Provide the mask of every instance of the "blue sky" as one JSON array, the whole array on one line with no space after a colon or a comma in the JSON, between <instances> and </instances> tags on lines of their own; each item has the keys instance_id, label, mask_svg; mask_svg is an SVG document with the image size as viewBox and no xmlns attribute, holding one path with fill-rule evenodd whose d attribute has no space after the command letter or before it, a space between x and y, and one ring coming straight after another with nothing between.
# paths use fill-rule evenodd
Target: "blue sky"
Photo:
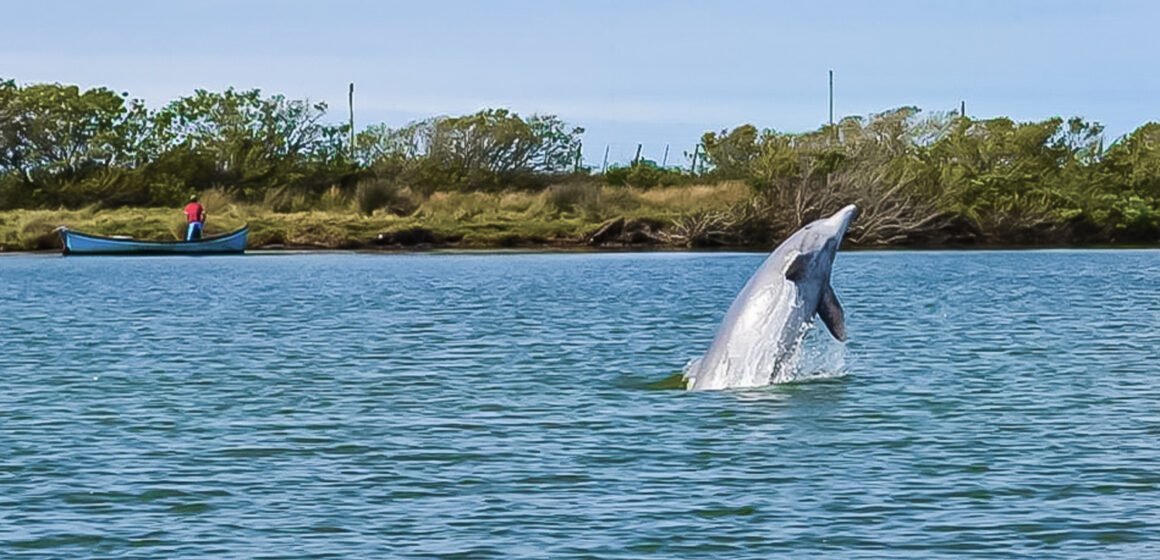
<instances>
[{"instance_id":1,"label":"blue sky","mask_svg":"<svg viewBox=\"0 0 1160 560\"><path fill-rule=\"evenodd\" d=\"M0 76L23 82L58 82L111 87L158 106L195 89L260 88L265 92L329 102L334 121L345 119L347 83L356 82L356 119L360 128L375 121L394 126L431 115L470 113L484 107L508 107L520 113L552 113L585 128L585 159L598 165L608 144L613 162L630 160L639 141L646 156L659 160L667 143L671 145L670 163L681 162L703 132L748 123L790 132L812 130L827 120L827 70L835 70L836 115L867 114L909 104L931 111L952 110L965 100L969 114L979 117L1005 115L1021 120L1077 115L1105 124L1110 140L1160 116L1159 2L1106 0L844 1L458 1L143 1L69 2L44 0L6 4L4 32L0 36Z\"/></svg>"}]
</instances>

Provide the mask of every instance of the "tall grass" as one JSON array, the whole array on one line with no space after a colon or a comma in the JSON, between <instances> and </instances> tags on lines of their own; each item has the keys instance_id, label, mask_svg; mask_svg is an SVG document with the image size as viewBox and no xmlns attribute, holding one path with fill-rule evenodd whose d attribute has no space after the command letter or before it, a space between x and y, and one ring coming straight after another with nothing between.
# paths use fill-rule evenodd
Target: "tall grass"
<instances>
[{"instance_id":1,"label":"tall grass","mask_svg":"<svg viewBox=\"0 0 1160 560\"><path fill-rule=\"evenodd\" d=\"M616 217L643 219L676 227L703 212L727 213L751 195L743 183L641 189L584 182L558 184L541 191L475 192L437 192L424 199L404 186L368 180L349 192L333 187L308 205L289 193L272 197L269 204L243 204L222 189L210 189L199 194L207 213L207 235L226 232L248 223L251 227L251 246L275 245L329 247L355 247L373 244L380 234L417 228L429 231L438 239L451 240L463 246L490 246L530 243L577 242L603 222ZM186 223L179 208L140 208L0 212L0 245L9 250L55 247L54 228L63 224L77 230L107 235L130 235L139 239L181 239Z\"/></svg>"},{"instance_id":2,"label":"tall grass","mask_svg":"<svg viewBox=\"0 0 1160 560\"><path fill-rule=\"evenodd\" d=\"M570 213L582 216L598 218L603 215L602 200L602 186L596 183L582 182L573 182L550 186L545 193L546 202L548 207L560 213Z\"/></svg>"},{"instance_id":3,"label":"tall grass","mask_svg":"<svg viewBox=\"0 0 1160 560\"><path fill-rule=\"evenodd\" d=\"M683 214L708 210L723 210L747 200L752 196L751 188L741 181L728 181L717 184L676 187L666 187L637 191L635 195L643 207L656 212Z\"/></svg>"},{"instance_id":4,"label":"tall grass","mask_svg":"<svg viewBox=\"0 0 1160 560\"><path fill-rule=\"evenodd\" d=\"M409 187L403 186L393 181L380 178L369 178L361 181L357 184L354 195L354 204L361 213L368 216L373 215L375 211L384 210L395 215L406 215L414 212L419 205L419 198Z\"/></svg>"}]
</instances>

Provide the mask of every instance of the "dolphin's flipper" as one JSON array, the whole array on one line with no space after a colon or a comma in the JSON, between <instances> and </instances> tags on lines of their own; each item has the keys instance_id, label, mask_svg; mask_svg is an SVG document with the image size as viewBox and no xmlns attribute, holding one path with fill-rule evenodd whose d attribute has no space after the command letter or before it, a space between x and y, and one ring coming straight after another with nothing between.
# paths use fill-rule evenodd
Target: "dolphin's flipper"
<instances>
[{"instance_id":1,"label":"dolphin's flipper","mask_svg":"<svg viewBox=\"0 0 1160 560\"><path fill-rule=\"evenodd\" d=\"M819 316L825 324L835 339L845 342L846 338L846 331L844 319L844 311L833 290L834 289L828 283L822 292L817 311Z\"/></svg>"},{"instance_id":2,"label":"dolphin's flipper","mask_svg":"<svg viewBox=\"0 0 1160 560\"><path fill-rule=\"evenodd\" d=\"M785 269L785 277L790 280L796 282L802 279L809 270L810 258L807 254L796 253Z\"/></svg>"}]
</instances>

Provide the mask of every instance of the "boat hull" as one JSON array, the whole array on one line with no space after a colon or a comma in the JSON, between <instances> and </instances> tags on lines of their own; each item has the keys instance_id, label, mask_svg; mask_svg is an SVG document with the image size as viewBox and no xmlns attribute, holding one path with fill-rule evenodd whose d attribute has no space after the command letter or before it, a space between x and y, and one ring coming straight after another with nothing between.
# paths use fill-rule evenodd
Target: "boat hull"
<instances>
[{"instance_id":1,"label":"boat hull","mask_svg":"<svg viewBox=\"0 0 1160 560\"><path fill-rule=\"evenodd\" d=\"M115 238L82 233L62 228L59 231L62 243L62 253L69 256L92 255L207 255L240 254L245 251L248 234L248 225L240 229L223 235L205 238L195 241L146 241Z\"/></svg>"}]
</instances>

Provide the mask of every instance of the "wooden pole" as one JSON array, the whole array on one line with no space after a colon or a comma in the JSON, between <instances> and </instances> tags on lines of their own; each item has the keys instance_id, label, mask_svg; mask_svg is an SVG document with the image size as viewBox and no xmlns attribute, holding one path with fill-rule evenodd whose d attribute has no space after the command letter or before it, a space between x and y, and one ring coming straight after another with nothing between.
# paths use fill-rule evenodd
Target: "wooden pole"
<instances>
[{"instance_id":1,"label":"wooden pole","mask_svg":"<svg viewBox=\"0 0 1160 560\"><path fill-rule=\"evenodd\" d=\"M965 100L963 100L962 102L961 100L960 113L960 117L966 118L965 105Z\"/></svg>"},{"instance_id":2,"label":"wooden pole","mask_svg":"<svg viewBox=\"0 0 1160 560\"><path fill-rule=\"evenodd\" d=\"M661 167L664 168L667 164L667 160L669 153L670 145L666 144L663 158Z\"/></svg>"},{"instance_id":3,"label":"wooden pole","mask_svg":"<svg viewBox=\"0 0 1160 560\"><path fill-rule=\"evenodd\" d=\"M605 173L607 169L609 153L610 145L606 144L606 148L604 152L604 155L601 170L601 174Z\"/></svg>"},{"instance_id":4,"label":"wooden pole","mask_svg":"<svg viewBox=\"0 0 1160 560\"><path fill-rule=\"evenodd\" d=\"M642 146L643 145L638 143L638 147L636 153L636 155L633 162L633 166L635 166L639 165L641 154Z\"/></svg>"},{"instance_id":5,"label":"wooden pole","mask_svg":"<svg viewBox=\"0 0 1160 560\"><path fill-rule=\"evenodd\" d=\"M575 156L574 173L579 172L581 166L582 160L582 142L578 142Z\"/></svg>"},{"instance_id":6,"label":"wooden pole","mask_svg":"<svg viewBox=\"0 0 1160 560\"><path fill-rule=\"evenodd\" d=\"M355 156L355 133L354 114L353 101L355 84L352 81L349 86L348 102L349 108L349 122L350 130L349 134L350 138L350 156L353 160Z\"/></svg>"},{"instance_id":7,"label":"wooden pole","mask_svg":"<svg viewBox=\"0 0 1160 560\"><path fill-rule=\"evenodd\" d=\"M690 170L690 174L696 174L696 169L698 157L700 149L700 144L697 144L692 158L692 162Z\"/></svg>"}]
</instances>

